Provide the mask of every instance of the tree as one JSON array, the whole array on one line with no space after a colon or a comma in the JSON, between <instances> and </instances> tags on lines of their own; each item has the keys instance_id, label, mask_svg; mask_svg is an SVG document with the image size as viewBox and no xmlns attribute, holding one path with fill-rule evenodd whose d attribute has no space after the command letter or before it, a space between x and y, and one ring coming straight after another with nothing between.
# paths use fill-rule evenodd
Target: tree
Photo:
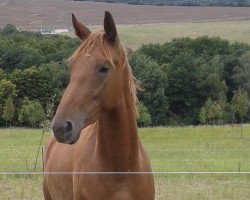
<instances>
[{"instance_id":1,"label":"tree","mask_svg":"<svg viewBox=\"0 0 250 200\"><path fill-rule=\"evenodd\" d=\"M12 82L5 79L1 79L3 80L0 80L0 116L2 116L3 108L5 103L8 98L14 99L17 95L16 85L12 83Z\"/></svg>"},{"instance_id":2,"label":"tree","mask_svg":"<svg viewBox=\"0 0 250 200\"><path fill-rule=\"evenodd\" d=\"M139 101L143 103L147 107L149 112L151 116L152 124L156 126L157 125L163 125L165 124L168 111L168 103L167 98L165 95L165 88L167 83L166 78L163 71L159 65L147 56L135 53L130 56L130 63L133 69L135 76L140 81L142 90L138 94Z\"/></svg>"},{"instance_id":3,"label":"tree","mask_svg":"<svg viewBox=\"0 0 250 200\"><path fill-rule=\"evenodd\" d=\"M138 109L138 115L139 115L137 119L137 121L138 125L142 127L149 126L151 123L151 117L148 111L148 108L144 105L142 104L144 103L140 103Z\"/></svg>"},{"instance_id":4,"label":"tree","mask_svg":"<svg viewBox=\"0 0 250 200\"><path fill-rule=\"evenodd\" d=\"M223 79L224 79L226 84L228 88L227 94L226 94L228 103L229 101L230 103L233 96L234 91L237 90L238 86L238 85L234 78L233 77L236 66L237 68L240 64L240 61L238 57L238 56L230 54L224 58L224 64Z\"/></svg>"},{"instance_id":5,"label":"tree","mask_svg":"<svg viewBox=\"0 0 250 200\"><path fill-rule=\"evenodd\" d=\"M149 59L157 64L155 67L158 67L164 74L165 80L164 84L165 86L164 90L168 103L168 114L167 121L174 122L170 118L178 121L178 123L193 124L198 123L198 117L200 112L202 113L201 109L207 99L210 97L214 103L213 110L214 108L215 114L214 119L224 120L224 117L228 119L229 110L226 110L226 103L231 101L233 92L241 83L237 84L235 80L232 77L234 69L240 62L240 56L250 50L250 45L239 43L230 44L228 40L223 40L218 37L211 37L203 36L195 39L187 38L181 38L175 39L162 45L158 44L150 44L144 45L134 53L133 52L131 57L140 55L144 55ZM143 102L148 108L153 120L154 116L151 111L151 106L143 101ZM223 105L220 100L221 96L225 97ZM142 77L138 76L142 82L145 81L143 75ZM243 61L241 58L241 63L250 63L247 61ZM139 72L140 75L145 72Z\"/></svg>"},{"instance_id":6,"label":"tree","mask_svg":"<svg viewBox=\"0 0 250 200\"><path fill-rule=\"evenodd\" d=\"M247 92L240 88L237 91L236 90L232 99L231 105L233 113L233 120L234 122L235 113L236 113L240 116L242 125L243 123L243 117L245 117L246 116L250 105L249 104L249 98Z\"/></svg>"},{"instance_id":7,"label":"tree","mask_svg":"<svg viewBox=\"0 0 250 200\"><path fill-rule=\"evenodd\" d=\"M45 104L48 99L54 94L54 90L53 85L50 84L50 80L46 78L46 74L41 71L40 69L34 67L26 69L22 70L18 69L14 71L11 75L11 81L15 84L18 91L18 97L20 100L25 98L25 97L31 100L39 100L39 101L44 103Z\"/></svg>"},{"instance_id":8,"label":"tree","mask_svg":"<svg viewBox=\"0 0 250 200\"><path fill-rule=\"evenodd\" d=\"M5 79L1 79L3 80L0 80L0 102L1 100L5 100L9 97L13 98L16 97L17 94L16 85L11 82L11 81Z\"/></svg>"},{"instance_id":9,"label":"tree","mask_svg":"<svg viewBox=\"0 0 250 200\"><path fill-rule=\"evenodd\" d=\"M46 106L52 102L53 100L54 107L57 107L64 91L67 86L69 82L69 67L64 64L57 63L53 62L51 62L51 63L43 65L40 67L40 71L43 75L47 81L44 84L44 91L46 91Z\"/></svg>"},{"instance_id":10,"label":"tree","mask_svg":"<svg viewBox=\"0 0 250 200\"><path fill-rule=\"evenodd\" d=\"M200 111L199 116L199 120L202 124L206 124L207 123L208 115L207 117L207 112L205 106L203 106Z\"/></svg>"},{"instance_id":11,"label":"tree","mask_svg":"<svg viewBox=\"0 0 250 200\"><path fill-rule=\"evenodd\" d=\"M221 106L218 101L213 101L210 107L208 114L208 118L209 118L213 120L213 124L215 124L215 119L218 119L219 124L220 122L220 120L223 114L223 111Z\"/></svg>"},{"instance_id":12,"label":"tree","mask_svg":"<svg viewBox=\"0 0 250 200\"><path fill-rule=\"evenodd\" d=\"M16 27L11 24L8 24L4 26L6 27L2 28L4 29L0 31L5 35L9 35L18 31L16 30L18 29L14 28Z\"/></svg>"},{"instance_id":13,"label":"tree","mask_svg":"<svg viewBox=\"0 0 250 200\"><path fill-rule=\"evenodd\" d=\"M208 85L210 88L209 92L209 96L213 99L219 99L220 95L224 95L227 93L228 89L225 81L223 78L224 66L219 56L217 55L212 59L211 64L209 67L209 72L207 80Z\"/></svg>"},{"instance_id":14,"label":"tree","mask_svg":"<svg viewBox=\"0 0 250 200\"><path fill-rule=\"evenodd\" d=\"M219 120L218 121L218 124L220 124L221 120L222 119L225 107L225 102L223 98L220 98L220 99L216 101L212 101L212 100L213 99L209 98L202 107L199 114L199 120L202 124L206 124L208 120L212 120L214 125L215 123L215 119Z\"/></svg>"},{"instance_id":15,"label":"tree","mask_svg":"<svg viewBox=\"0 0 250 200\"><path fill-rule=\"evenodd\" d=\"M17 31L15 27L11 25L7 25L4 29L0 30L0 65L2 69L6 72L10 72L10 73L16 69L24 69L29 68L33 66L39 67L41 65L46 64L52 62L56 62L65 63L65 59L69 57L77 47L79 44L79 40L73 39L69 37L63 36L45 36L38 33L30 32L23 32Z\"/></svg>"},{"instance_id":16,"label":"tree","mask_svg":"<svg viewBox=\"0 0 250 200\"><path fill-rule=\"evenodd\" d=\"M25 99L22 104L20 111L19 109L19 114L18 118L20 123L22 122L26 122L33 127L39 123L41 123L44 119L45 121L46 116L42 106L39 101Z\"/></svg>"},{"instance_id":17,"label":"tree","mask_svg":"<svg viewBox=\"0 0 250 200\"><path fill-rule=\"evenodd\" d=\"M245 0L239 0L236 2L238 2L237 6L242 7L249 5L249 1Z\"/></svg>"},{"instance_id":18,"label":"tree","mask_svg":"<svg viewBox=\"0 0 250 200\"><path fill-rule=\"evenodd\" d=\"M234 73L233 78L237 84L241 86L247 92L250 98L250 51L241 56L240 63L234 70Z\"/></svg>"},{"instance_id":19,"label":"tree","mask_svg":"<svg viewBox=\"0 0 250 200\"><path fill-rule=\"evenodd\" d=\"M7 121L8 123L9 121L11 126L11 122L14 116L14 106L12 98L9 97L6 101L3 109L3 113L2 117L5 121L7 125Z\"/></svg>"},{"instance_id":20,"label":"tree","mask_svg":"<svg viewBox=\"0 0 250 200\"><path fill-rule=\"evenodd\" d=\"M202 107L199 114L199 120L202 124L206 124L210 117L209 114L211 107L213 102L212 102L211 98L209 98Z\"/></svg>"},{"instance_id":21,"label":"tree","mask_svg":"<svg viewBox=\"0 0 250 200\"><path fill-rule=\"evenodd\" d=\"M18 99L21 100L27 98L30 100L39 100L40 103L42 103L43 108L46 109L46 105L51 101L53 95L56 103L57 103L61 97L62 93L66 87L69 79L69 75L68 70L65 65L59 65L59 63L48 63L50 64L43 65L39 68L33 67L23 70L17 69L12 73L10 77L12 82L16 84L18 92Z\"/></svg>"},{"instance_id":22,"label":"tree","mask_svg":"<svg viewBox=\"0 0 250 200\"><path fill-rule=\"evenodd\" d=\"M199 66L192 56L192 54L187 52L188 53L183 53L175 57L175 59L165 73L168 78L168 84L165 90L166 94L169 98L169 109L175 114L179 116L183 119L184 123L197 123L197 117L201 108L208 96L206 89L206 79L207 75L204 69L199 67Z\"/></svg>"},{"instance_id":23,"label":"tree","mask_svg":"<svg viewBox=\"0 0 250 200\"><path fill-rule=\"evenodd\" d=\"M249 44L239 43L230 44L228 40L223 40L217 37L210 37L204 36L193 39L191 38L178 38L164 44L150 44L144 45L135 52L130 52L129 59L135 75L141 83L142 90L138 91L138 98L148 110L151 120L153 126L160 125L164 125L168 123L175 124L196 124L200 122L205 123L209 121L224 120L231 122L232 114L231 105L227 104L231 101L235 91L240 87L247 92L250 99L250 71L249 67L250 59L250 48ZM15 27L9 25L0 31L0 124L4 123L2 117L4 108L6 101L9 97L13 99L15 110L21 110L23 100L27 98L31 101L35 101L40 102L48 118L51 119L54 109L59 102L62 94L69 81L68 70L65 60L76 48L79 44L78 40L62 36L45 36L38 33L24 32L17 31ZM22 114L15 116L13 120L18 120L22 124L29 124L27 115ZM210 114L205 108L205 102L211 97L212 104ZM250 119L250 112L243 117L245 121ZM221 96L226 97L222 103ZM237 117L241 116L237 113L235 113ZM142 112L146 111L142 107Z\"/></svg>"},{"instance_id":24,"label":"tree","mask_svg":"<svg viewBox=\"0 0 250 200\"><path fill-rule=\"evenodd\" d=\"M6 76L3 69L0 68L0 80L5 79L5 75Z\"/></svg>"}]
</instances>

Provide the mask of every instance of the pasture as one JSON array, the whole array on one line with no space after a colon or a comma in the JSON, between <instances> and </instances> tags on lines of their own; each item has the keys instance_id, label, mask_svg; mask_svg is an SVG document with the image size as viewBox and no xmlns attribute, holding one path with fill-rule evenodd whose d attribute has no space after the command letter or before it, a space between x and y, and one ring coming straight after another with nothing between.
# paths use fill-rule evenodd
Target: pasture
<instances>
[{"instance_id":1,"label":"pasture","mask_svg":"<svg viewBox=\"0 0 250 200\"><path fill-rule=\"evenodd\" d=\"M216 22L211 22L189 23L176 23L158 24L136 25L118 25L117 27L119 34L119 36L126 47L132 48L134 50L138 49L143 44L154 43L158 43L162 44L170 41L175 38L187 37L196 38L200 36L220 37L228 40L232 43L235 42L241 42L245 43L250 44L250 19L245 21L238 21ZM76 37L72 31L67 33L62 33L62 35L66 35L72 37ZM99 28L99 26L90 27L91 30L95 30Z\"/></svg>"},{"instance_id":2,"label":"pasture","mask_svg":"<svg viewBox=\"0 0 250 200\"><path fill-rule=\"evenodd\" d=\"M140 136L144 143L149 154L154 173L155 172L250 172L250 126L244 126L242 137L241 135L241 126L215 126L199 127L185 127L165 128L161 127L155 128L143 128L139 130ZM219 200L223 199L235 200L233 199L245 200L250 198L249 183L250 185L250 174L155 174L156 196L156 200L175 199L179 200L208 199ZM39 142L42 134L41 130L23 129L1 129L0 134L1 138L0 143L0 172L30 172L34 171L34 165ZM34 200L43 199L41 186L42 180L42 175L6 175L0 174L0 199L9 200L18 200L22 199L29 200ZM38 162L37 172L42 171L42 157L40 150ZM46 133L43 144L51 134L52 133Z\"/></svg>"},{"instance_id":3,"label":"pasture","mask_svg":"<svg viewBox=\"0 0 250 200\"><path fill-rule=\"evenodd\" d=\"M118 30L121 38L126 47L129 47L135 50L139 48L142 44L155 43L163 43L168 42L175 38L186 37L196 38L200 36L219 37L226 39L233 43L234 42L242 42L250 44L250 20L246 21L239 21L217 22L212 22L190 23L170 23L166 24L144 25L118 26Z\"/></svg>"}]
</instances>

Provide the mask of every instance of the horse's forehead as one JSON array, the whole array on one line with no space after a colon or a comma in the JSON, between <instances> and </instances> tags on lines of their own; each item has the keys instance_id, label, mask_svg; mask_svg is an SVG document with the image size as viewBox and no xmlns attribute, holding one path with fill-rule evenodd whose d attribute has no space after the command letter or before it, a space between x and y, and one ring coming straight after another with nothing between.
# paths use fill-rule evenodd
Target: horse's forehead
<instances>
[{"instance_id":1,"label":"horse's forehead","mask_svg":"<svg viewBox=\"0 0 250 200\"><path fill-rule=\"evenodd\" d=\"M94 61L95 59L96 63L106 62L110 62L111 65L114 65L114 63L118 63L120 58L121 60L124 57L120 55L120 45L112 45L105 43L105 40L93 40L92 42L88 43L88 41L84 42L73 55L71 60L70 58L70 64L82 62L91 62L90 60Z\"/></svg>"},{"instance_id":2,"label":"horse's forehead","mask_svg":"<svg viewBox=\"0 0 250 200\"><path fill-rule=\"evenodd\" d=\"M87 67L87 68L101 65L102 64L106 63L110 61L112 62L112 61L99 51L96 50L89 53L83 52L81 52L75 57L69 62L71 62L70 65L71 69L73 68L77 69L81 69L83 67Z\"/></svg>"},{"instance_id":3,"label":"horse's forehead","mask_svg":"<svg viewBox=\"0 0 250 200\"><path fill-rule=\"evenodd\" d=\"M95 49L97 48L90 50L92 51L87 51L84 49L82 49L79 51L69 59L69 60L71 64L76 63L80 62L78 61L83 62L81 61L87 62L89 59L90 57L93 61L93 59L97 59L100 58L100 54L101 56L100 52L99 52Z\"/></svg>"},{"instance_id":4,"label":"horse's forehead","mask_svg":"<svg viewBox=\"0 0 250 200\"><path fill-rule=\"evenodd\" d=\"M81 57L87 61L88 63L88 60L95 60L96 63L105 62L110 62L112 63L117 59L118 55L117 57L118 49L117 52L112 49L113 48L105 49L101 46L97 45L89 52L83 52Z\"/></svg>"}]
</instances>

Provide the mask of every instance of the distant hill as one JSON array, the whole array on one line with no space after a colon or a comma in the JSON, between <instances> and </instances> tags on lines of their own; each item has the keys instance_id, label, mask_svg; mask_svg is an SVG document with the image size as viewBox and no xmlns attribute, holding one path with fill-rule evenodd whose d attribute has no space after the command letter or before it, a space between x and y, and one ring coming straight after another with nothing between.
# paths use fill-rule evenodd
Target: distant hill
<instances>
[{"instance_id":1,"label":"distant hill","mask_svg":"<svg viewBox=\"0 0 250 200\"><path fill-rule=\"evenodd\" d=\"M104 12L106 10L110 11L114 17L117 24L122 25L145 24L179 23L188 22L234 21L250 20L250 16L249 7L219 7L175 6L162 6L140 5L135 5L120 3L111 3L97 2L81 1L59 0L3 0L0 1L0 29L8 24L12 24L20 30L25 30L38 31L42 29L71 29L71 17L70 13L75 13L78 19L80 19L88 26L102 25Z\"/></svg>"},{"instance_id":2,"label":"distant hill","mask_svg":"<svg viewBox=\"0 0 250 200\"><path fill-rule=\"evenodd\" d=\"M222 6L241 7L249 7L250 5L250 0L89 0L92 1L100 2L117 3L124 3L138 5L152 5L165 6L163 5L172 6ZM73 0L76 1L87 1L85 0Z\"/></svg>"}]
</instances>

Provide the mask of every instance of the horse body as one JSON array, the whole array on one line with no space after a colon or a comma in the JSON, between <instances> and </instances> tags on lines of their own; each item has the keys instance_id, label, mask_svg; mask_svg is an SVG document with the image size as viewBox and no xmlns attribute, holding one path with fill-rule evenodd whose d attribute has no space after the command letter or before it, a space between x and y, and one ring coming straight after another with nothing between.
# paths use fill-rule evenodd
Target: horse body
<instances>
[{"instance_id":1,"label":"horse body","mask_svg":"<svg viewBox=\"0 0 250 200\"><path fill-rule=\"evenodd\" d=\"M78 142L72 146L65 144L61 144L52 139L47 146L47 151L50 151L46 158L46 163L49 163L44 170L51 172L106 172L123 172L150 171L151 169L148 160L144 159L146 155L142 144L138 139L138 144L139 148L137 152L134 152L134 158L127 158L119 154L119 150L106 147L113 151L112 156L116 161L109 160L109 154L105 157L104 152L102 153L98 146L97 140L98 136L98 129L97 122L81 132L81 136ZM103 174L97 175L92 174L88 175L47 175L43 187L54 188L49 190L51 199L56 200L67 200L71 199L78 200L90 199L97 200L113 199L130 200L135 199L150 200L154 199L153 194L153 181L151 175L107 175Z\"/></svg>"},{"instance_id":2,"label":"horse body","mask_svg":"<svg viewBox=\"0 0 250 200\"><path fill-rule=\"evenodd\" d=\"M110 13L106 12L104 23L105 30L92 37L85 34L90 35L89 31L73 17L73 23L77 35L84 39L88 38L86 43L83 43L76 55L74 56L71 68L71 80L62 98L53 121L53 129L55 136L47 143L45 153L45 172L114 172L113 174L90 174L86 175L77 174L45 175L43 184L45 200L48 200L150 200L154 199L154 184L152 175L132 174L134 175L119 174L115 174L115 172L150 172L151 168L149 160L137 132L135 107L136 99L134 82L124 49L117 41L117 37L113 19ZM98 38L104 43L106 39L107 45L103 48L105 51L100 50L100 46L95 43L89 53L83 50L87 45ZM107 56L111 57L107 62ZM111 65L116 66L111 69ZM83 69L82 65L87 66Z\"/></svg>"}]
</instances>

